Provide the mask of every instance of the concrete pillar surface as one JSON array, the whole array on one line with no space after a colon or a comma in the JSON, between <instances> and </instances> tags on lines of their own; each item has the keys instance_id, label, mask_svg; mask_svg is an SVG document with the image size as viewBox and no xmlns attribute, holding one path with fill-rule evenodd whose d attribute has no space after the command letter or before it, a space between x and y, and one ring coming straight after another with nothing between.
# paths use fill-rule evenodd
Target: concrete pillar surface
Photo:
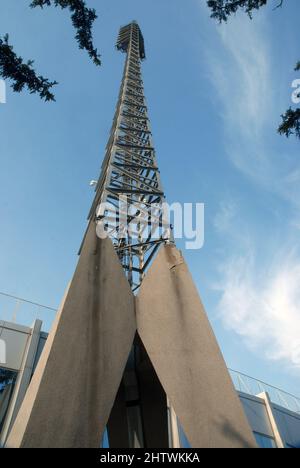
<instances>
[{"instance_id":1,"label":"concrete pillar surface","mask_svg":"<svg viewBox=\"0 0 300 468\"><path fill-rule=\"evenodd\" d=\"M100 447L101 439L115 399L136 331L134 298L125 275L110 239L102 240L96 237L95 225L91 222L81 253L76 271L46 344L33 378L5 447L62 448L74 447L93 448Z\"/></svg>"},{"instance_id":2,"label":"concrete pillar surface","mask_svg":"<svg viewBox=\"0 0 300 468\"><path fill-rule=\"evenodd\" d=\"M255 441L216 340L193 281L181 253L172 245L166 245L161 248L145 277L137 298L137 320L138 332L164 389L179 419L185 433L192 447L220 447L236 448L256 447Z\"/></svg>"},{"instance_id":3,"label":"concrete pillar surface","mask_svg":"<svg viewBox=\"0 0 300 468\"><path fill-rule=\"evenodd\" d=\"M183 258L175 246L170 245L161 247L143 282L136 300L133 295L110 239L101 240L96 237L95 227L92 223L87 232L75 274L67 292L14 425L5 447L52 447L95 448L99 446L117 394L130 350L137 330L158 378L175 412L192 447L256 447L255 441L210 325L193 282ZM147 406L144 418L151 419L148 411L151 407L151 395L145 387L142 392L141 404ZM149 374L141 361L137 367L138 376L143 387L147 384Z\"/></svg>"}]
</instances>

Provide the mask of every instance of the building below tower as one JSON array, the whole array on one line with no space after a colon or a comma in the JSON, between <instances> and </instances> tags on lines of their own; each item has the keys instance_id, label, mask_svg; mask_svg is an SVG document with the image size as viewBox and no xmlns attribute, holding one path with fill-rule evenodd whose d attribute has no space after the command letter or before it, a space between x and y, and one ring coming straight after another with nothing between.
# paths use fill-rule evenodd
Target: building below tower
<instances>
[{"instance_id":1,"label":"building below tower","mask_svg":"<svg viewBox=\"0 0 300 468\"><path fill-rule=\"evenodd\" d=\"M300 399L294 396L235 371L229 371L259 448L300 448ZM6 345L6 363L0 363L0 442L3 447L18 411L44 346L48 335L42 331L42 324L41 320L36 320L33 326L29 327L8 322L0 321L0 338ZM188 447L189 443L178 422L176 433L172 433L173 446ZM103 441L99 441L99 445L108 446L107 433ZM170 408L169 418L176 417Z\"/></svg>"}]
</instances>

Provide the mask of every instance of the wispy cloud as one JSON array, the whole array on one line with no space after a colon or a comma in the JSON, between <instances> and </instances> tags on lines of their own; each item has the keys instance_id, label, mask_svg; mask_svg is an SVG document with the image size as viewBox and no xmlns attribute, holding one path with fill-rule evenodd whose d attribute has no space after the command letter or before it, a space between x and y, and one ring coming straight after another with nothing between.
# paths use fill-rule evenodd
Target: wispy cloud
<instances>
[{"instance_id":1,"label":"wispy cloud","mask_svg":"<svg viewBox=\"0 0 300 468\"><path fill-rule=\"evenodd\" d=\"M224 154L239 171L259 188L258 196L262 196L265 190L283 199L287 210L279 215L281 241L270 239L270 249L262 255L260 247L255 241L261 234L256 225L249 226L249 222L235 202L223 200L214 219L214 226L217 232L222 235L222 248L218 262L221 281L212 287L220 294L218 313L224 324L241 336L250 348L257 350L267 359L285 363L290 368L300 371L300 269L299 240L295 234L299 225L300 189L299 151L291 150L292 146L288 141L284 147L282 137L276 136L276 127L280 119L280 114L284 109L278 101L278 90L282 84L273 63L274 52L270 27L264 14L260 14L252 21L245 15L238 15L225 25L209 25L215 29L212 42L207 44L205 56L210 80L215 91L214 100L223 125ZM282 147L286 148L286 154L282 154ZM277 211L277 205L269 208ZM270 226L268 232L276 230Z\"/></svg>"},{"instance_id":2,"label":"wispy cloud","mask_svg":"<svg viewBox=\"0 0 300 468\"><path fill-rule=\"evenodd\" d=\"M255 254L249 250L245 255L228 259L222 266L222 281L216 288L221 294L218 310L221 318L226 326L242 336L248 346L261 352L264 357L271 360L282 361L290 368L300 370L300 263L296 256L288 254L284 259L282 254L275 259L271 268L259 268L255 261Z\"/></svg>"},{"instance_id":3,"label":"wispy cloud","mask_svg":"<svg viewBox=\"0 0 300 468\"><path fill-rule=\"evenodd\" d=\"M269 244L272 244L269 253L263 256L256 254L259 250L255 242L255 226L250 226L236 202L230 200L221 202L214 221L215 228L222 237L225 246L218 260L218 272L220 280L211 286L220 296L217 308L217 314L227 328L232 330L239 335L251 350L259 352L264 358L275 361L284 362L286 368L300 373L300 265L299 247L294 234L284 238L281 245L269 238Z\"/></svg>"},{"instance_id":4,"label":"wispy cloud","mask_svg":"<svg viewBox=\"0 0 300 468\"><path fill-rule=\"evenodd\" d=\"M231 226L237 211L237 207L236 203L232 200L225 200L220 203L220 208L215 217L214 222L214 227L215 227L217 231L222 232L222 233L228 230Z\"/></svg>"},{"instance_id":5,"label":"wispy cloud","mask_svg":"<svg viewBox=\"0 0 300 468\"><path fill-rule=\"evenodd\" d=\"M265 30L266 26L262 21L250 22L248 18L244 16L236 18L234 22L230 22L224 27L217 27L218 36L224 52L223 61L214 61L211 68L213 81L223 105L224 113L223 115L229 137L253 139L257 144L257 138L262 139L262 130L267 123L272 112L272 66L270 58L270 51L268 43L265 39ZM220 83L220 75L224 76Z\"/></svg>"},{"instance_id":6,"label":"wispy cloud","mask_svg":"<svg viewBox=\"0 0 300 468\"><path fill-rule=\"evenodd\" d=\"M211 81L217 98L218 108L223 123L224 145L225 152L235 167L254 182L300 207L300 186L298 178L299 170L299 156L295 149L291 150L291 142L276 135L276 129L280 120L280 115L284 110L284 105L278 102L279 90L287 84L282 82L282 77L276 76L276 68L273 61L274 53L272 46L270 26L264 15L256 16L252 22L245 14L235 17L225 25L214 25L215 31L215 41L207 46L205 55L209 73L208 77Z\"/></svg>"}]
</instances>

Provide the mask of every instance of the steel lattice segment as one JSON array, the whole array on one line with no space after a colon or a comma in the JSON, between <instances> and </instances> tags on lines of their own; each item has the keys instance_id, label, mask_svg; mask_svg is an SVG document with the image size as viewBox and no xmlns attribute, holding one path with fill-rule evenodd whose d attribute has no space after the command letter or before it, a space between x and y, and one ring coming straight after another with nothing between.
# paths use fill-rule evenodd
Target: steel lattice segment
<instances>
[{"instance_id":1,"label":"steel lattice segment","mask_svg":"<svg viewBox=\"0 0 300 468\"><path fill-rule=\"evenodd\" d=\"M120 92L109 140L107 146L100 176L96 189L96 195L89 216L89 220L96 219L100 227L108 233L112 240L133 290L138 288L155 253L162 242L169 242L171 236L169 224L164 215L163 206L165 199L158 170L145 97L141 69L141 62L145 57L144 40L140 29L135 21L129 25L121 28L116 45L117 49L127 54Z\"/></svg>"}]
</instances>

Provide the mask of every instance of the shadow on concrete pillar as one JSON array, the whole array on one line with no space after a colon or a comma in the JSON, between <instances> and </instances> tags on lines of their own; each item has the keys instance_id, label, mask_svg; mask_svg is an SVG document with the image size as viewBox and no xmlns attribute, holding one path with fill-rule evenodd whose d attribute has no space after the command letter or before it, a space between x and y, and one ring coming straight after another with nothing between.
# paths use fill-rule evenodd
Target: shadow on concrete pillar
<instances>
[{"instance_id":1,"label":"shadow on concrete pillar","mask_svg":"<svg viewBox=\"0 0 300 468\"><path fill-rule=\"evenodd\" d=\"M167 405L167 398L145 349L138 335L136 335L131 353L125 371L107 426L109 443L109 448L132 448L136 447L151 448L169 448L169 435Z\"/></svg>"},{"instance_id":2,"label":"shadow on concrete pillar","mask_svg":"<svg viewBox=\"0 0 300 468\"><path fill-rule=\"evenodd\" d=\"M164 390L159 380L149 357L138 335L136 338L136 368L140 397L141 417L142 417L144 437L144 444L145 448L169 448L169 443L168 416L167 409L167 398Z\"/></svg>"},{"instance_id":3,"label":"shadow on concrete pillar","mask_svg":"<svg viewBox=\"0 0 300 468\"><path fill-rule=\"evenodd\" d=\"M40 360L5 447L43 448L70 447L95 448L100 447L102 436L114 402L136 331L136 325L133 296L127 280L110 239L101 240L96 237L95 225L91 222L81 253L76 271L46 344Z\"/></svg>"},{"instance_id":4,"label":"shadow on concrete pillar","mask_svg":"<svg viewBox=\"0 0 300 468\"><path fill-rule=\"evenodd\" d=\"M75 274L65 297L5 447L43 448L72 447L99 448L107 424L112 446L121 448L132 445L131 435L141 433L138 443L142 443L148 448L168 448L168 428L167 405L173 408L192 447L236 447L256 447L253 435L230 377L216 340L187 267L179 251L172 245L161 247L143 282L137 298L134 298L119 260L109 239L100 240L96 237L95 226L91 223L85 239ZM125 367L124 387L120 386ZM125 384L127 369L129 388Z\"/></svg>"},{"instance_id":5,"label":"shadow on concrete pillar","mask_svg":"<svg viewBox=\"0 0 300 468\"><path fill-rule=\"evenodd\" d=\"M107 427L109 446L111 448L129 448L130 446L127 415L126 398L125 393L124 382L122 378L113 407L108 420Z\"/></svg>"},{"instance_id":6,"label":"shadow on concrete pillar","mask_svg":"<svg viewBox=\"0 0 300 468\"><path fill-rule=\"evenodd\" d=\"M198 448L229 447L227 448L257 447L253 435L232 382L225 363L192 279L181 253L172 245L167 245L160 248L159 252L144 279L137 298L137 320L138 332L164 389L181 423L183 429L192 447Z\"/></svg>"}]
</instances>

